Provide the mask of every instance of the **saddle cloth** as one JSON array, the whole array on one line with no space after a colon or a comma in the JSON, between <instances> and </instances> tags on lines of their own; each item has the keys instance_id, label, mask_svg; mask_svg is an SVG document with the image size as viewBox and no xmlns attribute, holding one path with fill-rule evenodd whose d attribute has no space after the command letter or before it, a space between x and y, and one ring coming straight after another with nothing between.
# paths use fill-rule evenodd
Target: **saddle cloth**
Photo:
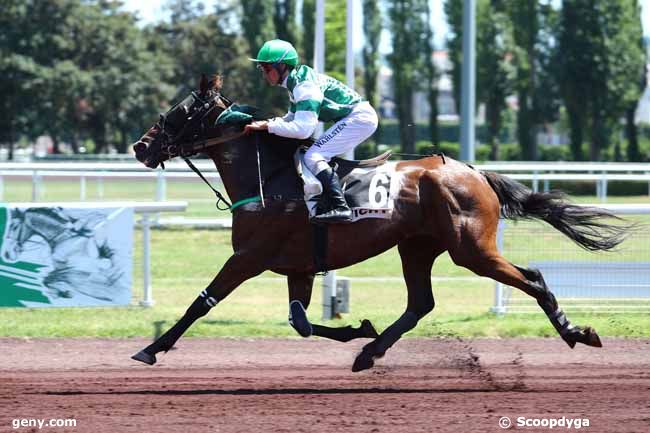
<instances>
[{"instance_id":1,"label":"saddle cloth","mask_svg":"<svg viewBox=\"0 0 650 433\"><path fill-rule=\"evenodd\" d=\"M389 163L371 168L355 168L346 175L340 179L345 198L352 211L352 222L363 219L370 218L391 219L394 203L398 188L398 177L395 172L395 165ZM304 196L311 218L316 215L318 206L322 196L323 189L321 183L316 177L306 166L303 160L304 151L300 148L294 155L297 171L303 182Z\"/></svg>"}]
</instances>

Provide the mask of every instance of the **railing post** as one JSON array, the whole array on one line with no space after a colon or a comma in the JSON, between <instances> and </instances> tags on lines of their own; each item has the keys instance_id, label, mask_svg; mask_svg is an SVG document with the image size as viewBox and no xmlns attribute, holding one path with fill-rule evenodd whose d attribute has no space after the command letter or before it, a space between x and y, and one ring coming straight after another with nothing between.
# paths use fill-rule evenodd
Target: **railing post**
<instances>
[{"instance_id":1,"label":"railing post","mask_svg":"<svg viewBox=\"0 0 650 433\"><path fill-rule=\"evenodd\" d=\"M503 298L503 284L497 281L495 283L495 291L494 306L489 310L496 314L504 314L506 311ZM504 233L506 226L506 222L504 219L500 219L498 224L497 235L497 247L499 252L503 252L503 241Z\"/></svg>"},{"instance_id":2,"label":"railing post","mask_svg":"<svg viewBox=\"0 0 650 433\"><path fill-rule=\"evenodd\" d=\"M140 304L145 307L150 307L154 305L154 301L152 297L152 289L150 271L150 229L151 223L148 213L143 213L142 217L140 221L142 228L143 256L143 276L144 296Z\"/></svg>"},{"instance_id":3,"label":"railing post","mask_svg":"<svg viewBox=\"0 0 650 433\"><path fill-rule=\"evenodd\" d=\"M97 195L99 199L103 199L104 195L104 183L102 175L97 178Z\"/></svg>"},{"instance_id":4,"label":"railing post","mask_svg":"<svg viewBox=\"0 0 650 433\"><path fill-rule=\"evenodd\" d=\"M36 170L34 170L32 177L32 202L36 202L40 200L39 199L41 195L41 187L42 179L40 173Z\"/></svg>"},{"instance_id":5,"label":"railing post","mask_svg":"<svg viewBox=\"0 0 650 433\"><path fill-rule=\"evenodd\" d=\"M80 174L80 201L85 201L86 199L86 177L83 173L81 176Z\"/></svg>"},{"instance_id":6,"label":"railing post","mask_svg":"<svg viewBox=\"0 0 650 433\"><path fill-rule=\"evenodd\" d=\"M330 271L323 277L322 292L323 307L322 318L323 320L327 320L331 319L335 317L336 295L336 271Z\"/></svg>"},{"instance_id":7,"label":"railing post","mask_svg":"<svg viewBox=\"0 0 650 433\"><path fill-rule=\"evenodd\" d=\"M164 171L162 169L158 169L157 175L156 196L156 201L165 201L166 199L166 180L164 175Z\"/></svg>"}]
</instances>

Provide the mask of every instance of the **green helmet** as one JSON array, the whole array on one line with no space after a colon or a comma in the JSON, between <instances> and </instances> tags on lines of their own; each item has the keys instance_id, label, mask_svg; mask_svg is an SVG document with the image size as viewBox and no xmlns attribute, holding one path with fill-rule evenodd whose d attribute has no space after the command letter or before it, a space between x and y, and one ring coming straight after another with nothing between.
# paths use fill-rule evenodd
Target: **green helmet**
<instances>
[{"instance_id":1,"label":"green helmet","mask_svg":"<svg viewBox=\"0 0 650 433\"><path fill-rule=\"evenodd\" d=\"M275 39L265 42L264 44L260 49L255 59L251 58L250 61L266 63L282 63L291 66L296 66L298 63L298 54L297 52L291 43L279 39Z\"/></svg>"}]
</instances>

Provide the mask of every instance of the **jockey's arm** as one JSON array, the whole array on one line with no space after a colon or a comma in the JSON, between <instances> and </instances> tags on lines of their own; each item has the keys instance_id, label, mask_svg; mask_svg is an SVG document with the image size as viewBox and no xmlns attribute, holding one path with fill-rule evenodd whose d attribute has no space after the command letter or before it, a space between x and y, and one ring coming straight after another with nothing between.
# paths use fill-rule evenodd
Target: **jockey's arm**
<instances>
[{"instance_id":1,"label":"jockey's arm","mask_svg":"<svg viewBox=\"0 0 650 433\"><path fill-rule=\"evenodd\" d=\"M288 114L281 118L271 119L268 123L268 129L270 133L286 137L300 139L305 139L311 136L314 132L318 124L318 115L323 98L323 94L315 82L309 81L305 81L295 86L293 93L296 111L292 118Z\"/></svg>"}]
</instances>

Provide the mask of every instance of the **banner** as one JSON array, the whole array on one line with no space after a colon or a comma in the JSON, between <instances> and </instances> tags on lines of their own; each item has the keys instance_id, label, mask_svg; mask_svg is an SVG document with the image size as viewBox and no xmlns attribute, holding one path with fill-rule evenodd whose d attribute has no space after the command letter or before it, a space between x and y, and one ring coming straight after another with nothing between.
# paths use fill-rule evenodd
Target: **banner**
<instances>
[{"instance_id":1,"label":"banner","mask_svg":"<svg viewBox=\"0 0 650 433\"><path fill-rule=\"evenodd\" d=\"M0 206L0 306L9 307L95 306L124 305L131 303L134 214L133 208L88 208L80 204L79 208L42 207L35 204L28 207Z\"/></svg>"}]
</instances>

